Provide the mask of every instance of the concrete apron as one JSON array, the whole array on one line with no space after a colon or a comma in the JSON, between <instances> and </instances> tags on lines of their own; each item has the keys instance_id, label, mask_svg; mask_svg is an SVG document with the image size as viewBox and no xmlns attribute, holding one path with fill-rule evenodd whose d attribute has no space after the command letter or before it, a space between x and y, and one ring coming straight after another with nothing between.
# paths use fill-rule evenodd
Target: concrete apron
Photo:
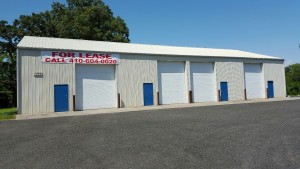
<instances>
[{"instance_id":1,"label":"concrete apron","mask_svg":"<svg viewBox=\"0 0 300 169\"><path fill-rule=\"evenodd\" d=\"M36 119L45 118L61 117L74 116L90 115L97 114L113 113L130 112L138 111L153 110L168 109L179 108L198 107L207 106L224 105L239 104L252 103L267 102L282 101L300 99L300 97L285 97L287 98L282 98L262 99L247 100L237 101L215 102L190 103L178 104L165 105L153 106L149 106L130 108L119 108L105 109L89 110L79 111L59 112L45 113L41 114L31 115L18 115L16 116L16 120Z\"/></svg>"}]
</instances>

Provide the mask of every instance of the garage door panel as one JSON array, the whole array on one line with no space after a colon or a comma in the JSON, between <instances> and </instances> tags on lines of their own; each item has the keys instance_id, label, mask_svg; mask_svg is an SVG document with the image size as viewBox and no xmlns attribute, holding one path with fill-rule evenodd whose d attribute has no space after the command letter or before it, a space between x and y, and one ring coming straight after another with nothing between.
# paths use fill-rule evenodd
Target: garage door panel
<instances>
[{"instance_id":1,"label":"garage door panel","mask_svg":"<svg viewBox=\"0 0 300 169\"><path fill-rule=\"evenodd\" d=\"M191 82L193 94L193 100L194 102L198 102L215 101L215 94L216 96L215 89L215 81L214 74L213 63L191 63Z\"/></svg>"},{"instance_id":2,"label":"garage door panel","mask_svg":"<svg viewBox=\"0 0 300 169\"><path fill-rule=\"evenodd\" d=\"M158 76L159 86L160 100L160 104L185 103L186 101L185 86L185 82L184 63L182 62L159 62L158 65Z\"/></svg>"},{"instance_id":3,"label":"garage door panel","mask_svg":"<svg viewBox=\"0 0 300 169\"><path fill-rule=\"evenodd\" d=\"M115 88L114 65L76 65L76 109L79 110L91 109L110 108L115 107L116 103L115 98L115 92L116 94Z\"/></svg>"},{"instance_id":4,"label":"garage door panel","mask_svg":"<svg viewBox=\"0 0 300 169\"><path fill-rule=\"evenodd\" d=\"M179 83L181 82L179 81L184 82L185 79L184 78L181 74L176 74L176 73L174 74L166 74L162 75L162 90L163 95L162 100L164 101L163 104L179 103L183 103L184 101L185 95L183 91L184 91L184 83Z\"/></svg>"},{"instance_id":5,"label":"garage door panel","mask_svg":"<svg viewBox=\"0 0 300 169\"><path fill-rule=\"evenodd\" d=\"M89 81L83 83L88 83L90 86L90 88L84 88L83 93L84 91L83 95L84 101L83 100L84 105L83 109L90 109L107 108L114 107L114 99L110 99L114 94L115 93L114 90L112 91L107 91L107 89L112 89L114 88L114 85L106 83L102 83L98 81ZM97 103L99 104L95 104L95 102Z\"/></svg>"},{"instance_id":6,"label":"garage door panel","mask_svg":"<svg viewBox=\"0 0 300 169\"><path fill-rule=\"evenodd\" d=\"M263 81L262 69L261 64L244 64L245 78L245 84L247 95L247 99L264 98Z\"/></svg>"}]
</instances>

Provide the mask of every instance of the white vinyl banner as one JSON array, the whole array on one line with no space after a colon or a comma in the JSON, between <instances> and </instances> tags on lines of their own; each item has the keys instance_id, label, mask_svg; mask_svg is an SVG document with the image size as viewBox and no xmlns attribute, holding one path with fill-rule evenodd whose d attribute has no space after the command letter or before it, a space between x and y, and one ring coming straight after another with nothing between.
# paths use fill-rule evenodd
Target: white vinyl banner
<instances>
[{"instance_id":1,"label":"white vinyl banner","mask_svg":"<svg viewBox=\"0 0 300 169\"><path fill-rule=\"evenodd\" d=\"M86 52L79 52L59 51L42 51L41 54L41 61L44 63L68 63L87 64L119 64L119 58L120 58L118 54L101 53L93 52L88 53Z\"/></svg>"}]
</instances>

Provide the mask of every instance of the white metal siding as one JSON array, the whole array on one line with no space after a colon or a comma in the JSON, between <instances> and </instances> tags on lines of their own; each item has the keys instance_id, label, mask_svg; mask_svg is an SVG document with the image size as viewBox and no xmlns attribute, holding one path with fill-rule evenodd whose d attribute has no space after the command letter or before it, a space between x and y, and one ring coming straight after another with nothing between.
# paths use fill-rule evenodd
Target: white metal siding
<instances>
[{"instance_id":1,"label":"white metal siding","mask_svg":"<svg viewBox=\"0 0 300 169\"><path fill-rule=\"evenodd\" d=\"M273 81L274 89L274 96L275 98L282 97L286 97L286 87L285 72L285 68L283 63L264 63L263 70L264 68L264 73L265 87L266 90L267 86L267 81Z\"/></svg>"},{"instance_id":2,"label":"white metal siding","mask_svg":"<svg viewBox=\"0 0 300 169\"><path fill-rule=\"evenodd\" d=\"M22 114L22 107L21 109L22 103L22 93L21 86L22 88L21 77L21 57L17 57L19 56L19 51L17 48L17 56L16 60L17 68L16 66L17 76L17 112L18 114Z\"/></svg>"},{"instance_id":3,"label":"white metal siding","mask_svg":"<svg viewBox=\"0 0 300 169\"><path fill-rule=\"evenodd\" d=\"M79 110L94 109L105 108L109 108L116 107L116 102L115 81L115 73L114 75L115 65L86 65L88 64L83 65L77 64L76 67L76 109Z\"/></svg>"},{"instance_id":4,"label":"white metal siding","mask_svg":"<svg viewBox=\"0 0 300 169\"><path fill-rule=\"evenodd\" d=\"M214 72L213 63L195 63L191 62L190 67L191 71L190 69L191 74L190 76L191 80L193 97L193 102L198 102L215 101L216 96L215 83L215 79Z\"/></svg>"},{"instance_id":5,"label":"white metal siding","mask_svg":"<svg viewBox=\"0 0 300 169\"><path fill-rule=\"evenodd\" d=\"M73 73L74 69L72 64L47 64L41 62L41 52L37 50L25 50L19 49L18 55L20 70L18 79L21 80L20 89L19 97L20 103L21 113L27 115L40 114L45 113L54 112L54 84L68 84L69 90L69 110L72 111L73 103L72 97L73 93ZM36 73L43 73L43 77L39 78L33 76Z\"/></svg>"},{"instance_id":6,"label":"white metal siding","mask_svg":"<svg viewBox=\"0 0 300 169\"><path fill-rule=\"evenodd\" d=\"M218 90L220 87L220 83L221 81L225 81L228 82L228 96L230 101L237 100L244 100L244 76L243 63L241 62L215 62L215 67L217 84Z\"/></svg>"},{"instance_id":7,"label":"white metal siding","mask_svg":"<svg viewBox=\"0 0 300 169\"><path fill-rule=\"evenodd\" d=\"M263 86L264 87L263 81L263 77L262 68L261 64L244 64L245 80L245 84L247 96L247 99L264 98L264 96L265 98Z\"/></svg>"},{"instance_id":8,"label":"white metal siding","mask_svg":"<svg viewBox=\"0 0 300 169\"><path fill-rule=\"evenodd\" d=\"M159 90L160 104L184 103L186 103L186 97L185 76L185 66L184 62L158 62L158 74Z\"/></svg>"},{"instance_id":9,"label":"white metal siding","mask_svg":"<svg viewBox=\"0 0 300 169\"><path fill-rule=\"evenodd\" d=\"M127 55L121 55L121 60L119 65L117 69L118 73L117 72L118 84L118 92L120 93L121 101L121 107L137 107L144 106L143 97L143 83L153 83L154 89L154 93L158 92L157 87L157 60L152 60L148 56L147 60L143 60L137 59L136 60L137 56ZM157 104L157 98L155 93L154 96L154 103Z\"/></svg>"},{"instance_id":10,"label":"white metal siding","mask_svg":"<svg viewBox=\"0 0 300 169\"><path fill-rule=\"evenodd\" d=\"M216 83L218 89L220 81L228 81L229 96L229 100L244 100L244 75L243 62L250 63L259 63L263 62L263 69L265 84L269 80L274 81L274 93L275 97L285 97L286 93L284 67L284 63L280 60L239 59L204 57L198 57L186 56L182 57L176 56L154 55L149 55L127 54L125 58L124 53L121 57L120 65L117 65L118 75L118 89L121 94L121 103L125 104L125 107L129 107L142 106L143 101L142 84L144 82L155 83L154 89L156 93L158 90L158 83L157 60L163 61L176 61L182 63L186 61L186 74L188 78L190 76L188 64L189 61L196 62L215 62ZM38 114L54 112L54 84L69 84L69 110L71 111L73 106L72 95L75 95L75 83L75 64L47 64L41 63L40 57L41 55L39 50L31 50L19 49L18 56L18 65L19 71L18 82L19 88L18 92L19 100L19 106L22 114ZM35 78L33 74L37 72L42 72L44 76L43 78Z\"/></svg>"}]
</instances>

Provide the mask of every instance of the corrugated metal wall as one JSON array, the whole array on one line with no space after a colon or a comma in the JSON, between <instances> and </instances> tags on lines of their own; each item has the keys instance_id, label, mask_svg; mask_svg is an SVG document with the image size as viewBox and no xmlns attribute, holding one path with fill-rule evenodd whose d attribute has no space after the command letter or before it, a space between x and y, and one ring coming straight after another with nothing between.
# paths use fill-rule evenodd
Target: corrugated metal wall
<instances>
[{"instance_id":1,"label":"corrugated metal wall","mask_svg":"<svg viewBox=\"0 0 300 169\"><path fill-rule=\"evenodd\" d=\"M117 69L117 73L118 81L117 79L118 87L118 91L121 97L121 107L134 107L143 106L143 83L153 83L154 89L154 104L158 103L157 102L156 92L158 91L157 72L157 60L140 60L134 59L127 55L122 55L120 62Z\"/></svg>"},{"instance_id":2,"label":"corrugated metal wall","mask_svg":"<svg viewBox=\"0 0 300 169\"><path fill-rule=\"evenodd\" d=\"M21 104L22 102L21 111L22 114L38 114L50 112L54 112L54 84L69 84L69 109L71 112L73 105L72 97L73 93L73 74L74 68L73 64L47 64L41 62L41 52L36 50L19 50L19 56L21 60L21 78L22 82L21 91L22 91L21 98ZM33 75L38 72L43 73L43 78L38 78Z\"/></svg>"},{"instance_id":3,"label":"corrugated metal wall","mask_svg":"<svg viewBox=\"0 0 300 169\"><path fill-rule=\"evenodd\" d=\"M174 56L161 56L126 54L121 54L120 64L116 66L117 91L121 96L121 107L136 107L143 106L143 83L153 83L154 87L154 103L156 106L157 100L158 85L157 72L157 61L184 61L186 70L186 92L191 91L190 76L190 61L197 62L211 62L215 63L215 68L217 89L220 89L220 81L227 81L229 89L229 100L244 100L244 75L243 62L248 63L263 63L265 83L269 80L274 80L275 97L284 97L286 94L285 85L284 66L282 61L274 60L238 59L204 57ZM29 50L19 49L18 53L19 69L19 73L21 77L19 84L19 99L21 102L18 107L22 110L21 114L37 114L49 112L54 112L54 84L69 84L69 110L72 110L73 103L72 96L76 93L75 84L75 64L47 64L41 62L41 52L37 50ZM37 78L33 75L39 72L43 73L43 78Z\"/></svg>"},{"instance_id":4,"label":"corrugated metal wall","mask_svg":"<svg viewBox=\"0 0 300 169\"><path fill-rule=\"evenodd\" d=\"M265 87L266 90L267 86L267 81L273 81L274 83L274 97L286 97L286 87L285 72L285 68L283 62L282 64L270 63L264 63L263 66L264 71Z\"/></svg>"},{"instance_id":5,"label":"corrugated metal wall","mask_svg":"<svg viewBox=\"0 0 300 169\"><path fill-rule=\"evenodd\" d=\"M187 98L186 99L188 103L189 101L189 91L193 90L192 89L191 84L190 69L190 61L186 61L185 63L185 67L186 81L185 80L186 84L186 94Z\"/></svg>"},{"instance_id":6,"label":"corrugated metal wall","mask_svg":"<svg viewBox=\"0 0 300 169\"><path fill-rule=\"evenodd\" d=\"M223 81L227 81L228 83L228 89L229 101L238 100L244 100L244 74L243 63L241 62L216 62L215 65L216 77L217 85L217 89L220 89L220 82Z\"/></svg>"},{"instance_id":7,"label":"corrugated metal wall","mask_svg":"<svg viewBox=\"0 0 300 169\"><path fill-rule=\"evenodd\" d=\"M21 91L22 87L21 72L22 63L21 62L21 57L17 57L19 56L19 51L17 48L17 56L16 61L17 59L17 65L16 69L17 73L17 112L18 114L22 114L22 89Z\"/></svg>"}]
</instances>

